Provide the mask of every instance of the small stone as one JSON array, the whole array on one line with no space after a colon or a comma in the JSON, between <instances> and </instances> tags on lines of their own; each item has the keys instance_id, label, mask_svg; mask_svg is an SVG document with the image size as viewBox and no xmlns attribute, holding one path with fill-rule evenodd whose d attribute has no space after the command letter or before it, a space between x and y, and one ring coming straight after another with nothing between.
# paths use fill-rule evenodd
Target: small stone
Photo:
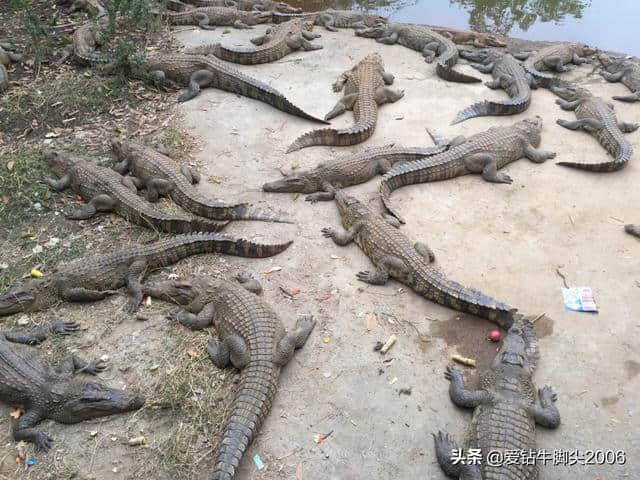
<instances>
[{"instance_id":1,"label":"small stone","mask_svg":"<svg viewBox=\"0 0 640 480\"><path fill-rule=\"evenodd\" d=\"M9 268L9 265L6 263L0 263L0 270L4 270Z\"/></svg>"},{"instance_id":2,"label":"small stone","mask_svg":"<svg viewBox=\"0 0 640 480\"><path fill-rule=\"evenodd\" d=\"M25 326L29 324L30 322L30 321L27 315L22 315L17 321L17 325L20 326Z\"/></svg>"},{"instance_id":3,"label":"small stone","mask_svg":"<svg viewBox=\"0 0 640 480\"><path fill-rule=\"evenodd\" d=\"M33 208L37 211L43 210L42 209L42 204L40 202L36 202L33 204Z\"/></svg>"},{"instance_id":4,"label":"small stone","mask_svg":"<svg viewBox=\"0 0 640 480\"><path fill-rule=\"evenodd\" d=\"M109 355L105 354L100 357L100 361L104 362L108 362L110 359Z\"/></svg>"},{"instance_id":5,"label":"small stone","mask_svg":"<svg viewBox=\"0 0 640 480\"><path fill-rule=\"evenodd\" d=\"M32 252L35 254L38 254L42 252L43 251L43 247L41 245L37 245L32 248Z\"/></svg>"},{"instance_id":6,"label":"small stone","mask_svg":"<svg viewBox=\"0 0 640 480\"><path fill-rule=\"evenodd\" d=\"M98 432L99 431L90 431L89 434L91 438L92 436L92 438L97 436Z\"/></svg>"}]
</instances>

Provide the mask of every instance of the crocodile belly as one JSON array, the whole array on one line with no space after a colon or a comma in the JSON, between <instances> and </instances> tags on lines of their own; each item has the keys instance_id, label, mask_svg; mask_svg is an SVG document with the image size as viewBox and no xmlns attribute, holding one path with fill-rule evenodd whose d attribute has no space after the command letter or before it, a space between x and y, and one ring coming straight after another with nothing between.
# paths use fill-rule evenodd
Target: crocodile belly
<instances>
[{"instance_id":1,"label":"crocodile belly","mask_svg":"<svg viewBox=\"0 0 640 480\"><path fill-rule=\"evenodd\" d=\"M535 423L532 417L520 406L514 403L503 402L487 407L477 407L468 434L466 449L469 456L469 449L480 449L482 456L482 471L484 480L533 480L537 478L537 467L528 460L532 455L535 460Z\"/></svg>"}]
</instances>

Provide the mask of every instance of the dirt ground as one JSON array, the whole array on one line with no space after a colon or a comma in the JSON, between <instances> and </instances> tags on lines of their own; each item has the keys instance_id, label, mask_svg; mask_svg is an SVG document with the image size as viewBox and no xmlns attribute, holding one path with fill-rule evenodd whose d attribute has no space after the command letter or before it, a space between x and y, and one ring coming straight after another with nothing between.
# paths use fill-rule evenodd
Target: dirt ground
<instances>
[{"instance_id":1,"label":"dirt ground","mask_svg":"<svg viewBox=\"0 0 640 480\"><path fill-rule=\"evenodd\" d=\"M573 113L560 110L551 92L535 90L531 107L523 115L501 118L477 118L455 126L448 125L458 111L483 98L505 99L504 92L441 81L417 53L399 46L382 46L346 31L335 33L321 31L323 50L293 54L273 64L238 68L282 91L295 105L322 117L340 97L329 88L336 77L367 54L378 51L406 97L380 109L376 133L366 143L349 148L315 147L285 155L286 148L296 137L318 125L285 114L262 103L214 89L204 90L197 98L180 106L185 128L201 143L197 157L203 171L203 190L229 201L242 199L293 218L295 225L240 222L228 226L229 233L267 241L292 237L296 241L287 251L271 259L249 260L232 257L202 257L183 262L156 276L197 271L226 274L248 269L264 284L264 298L276 308L286 326L292 327L297 313L312 313L319 322L306 345L283 371L273 410L242 461L238 479L444 479L435 459L431 434L441 429L461 440L472 415L451 404L443 373L452 353L477 358L480 370L490 362L497 347L484 339L493 324L434 305L393 281L381 288L358 283L354 274L372 265L356 245L340 248L320 235L321 227L339 227L340 219L333 203L308 204L302 195L262 193L262 183L281 177L281 170L308 169L328 158L380 144L429 145L425 126L446 137L474 133L538 114L545 120L541 148L558 152L557 160L600 162L608 156L595 140L584 133L567 131L554 123L557 118L573 119ZM640 412L638 406L640 359L638 349L640 294L640 242L622 231L624 223L640 222L640 168L635 158L622 172L597 175L557 167L553 159L540 166L523 159L504 169L514 180L513 185L492 185L475 176L403 188L392 195L408 222L401 230L412 240L427 241L449 277L517 307L527 315L547 314L536 323L542 356L535 378L537 386L554 386L563 423L557 431L537 430L539 449L553 450L625 450L625 465L542 466L541 479L640 479ZM158 303L142 310L152 319L139 323L121 312L122 296L95 305L67 307L37 317L70 316L83 319L89 330L73 342L86 356L108 354L113 365L106 377L111 385L139 387L157 394L141 412L68 427L45 421L42 427L56 439L55 448L23 474L31 478L176 478L157 456L160 446L178 442L182 426L180 417L161 407L182 398L164 399L162 383L182 374L171 367L188 346L198 346L196 367L211 382L228 383L229 376L210 365L202 350L207 335L176 328L155 314L167 309ZM197 391L187 388L184 399L195 406L207 399L221 406L220 417L208 421L209 440L201 435L195 479L210 477L213 446L225 403L223 398L199 399ZM267 27L261 26L249 31L183 29L176 37L189 47L222 39L223 43L245 45ZM571 313L563 309L560 271L570 286L591 286L600 310L598 314ZM628 93L622 84L609 84L584 66L566 75L604 97ZM13 479L15 448L10 438L9 409L1 409L0 473ZM348 189L350 193L378 209L377 180ZM621 120L640 122L639 105L614 103ZM385 341L393 333L399 341L384 358L372 349L377 341ZM74 474L53 476L37 464L67 467ZM147 446L127 447L127 438L145 435ZM353 118L349 112L331 122L335 126L349 125ZM640 132L627 135L636 150L640 149ZM266 467L259 471L252 460L258 454ZM474 381L474 371L463 367L466 380ZM171 450L177 464L184 448ZM328 436L320 445L313 441L317 434ZM466 65L458 69L481 76ZM300 289L293 298L283 292ZM274 266L283 268L273 273L264 273Z\"/></svg>"}]
</instances>

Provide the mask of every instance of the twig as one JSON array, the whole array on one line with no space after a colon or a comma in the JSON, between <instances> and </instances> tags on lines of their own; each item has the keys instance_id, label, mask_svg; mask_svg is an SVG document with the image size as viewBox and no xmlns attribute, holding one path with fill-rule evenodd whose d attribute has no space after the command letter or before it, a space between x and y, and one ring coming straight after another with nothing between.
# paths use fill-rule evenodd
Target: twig
<instances>
[{"instance_id":1,"label":"twig","mask_svg":"<svg viewBox=\"0 0 640 480\"><path fill-rule=\"evenodd\" d=\"M546 311L545 313L543 313L539 315L534 319L530 322L533 324L539 320L546 315Z\"/></svg>"},{"instance_id":2,"label":"twig","mask_svg":"<svg viewBox=\"0 0 640 480\"><path fill-rule=\"evenodd\" d=\"M556 270L557 275L562 278L565 288L569 288L565 275L560 271L560 267L557 267Z\"/></svg>"}]
</instances>

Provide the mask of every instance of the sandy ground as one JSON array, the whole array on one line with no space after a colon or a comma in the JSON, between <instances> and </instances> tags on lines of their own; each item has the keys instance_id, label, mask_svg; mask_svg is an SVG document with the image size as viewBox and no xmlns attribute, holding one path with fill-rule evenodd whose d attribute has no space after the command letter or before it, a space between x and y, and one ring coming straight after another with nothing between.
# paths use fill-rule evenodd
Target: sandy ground
<instances>
[{"instance_id":1,"label":"sandy ground","mask_svg":"<svg viewBox=\"0 0 640 480\"><path fill-rule=\"evenodd\" d=\"M394 104L381 106L376 132L368 142L349 148L315 147L285 155L285 148L299 135L319 125L283 113L263 103L209 88L181 107L186 128L199 139L204 191L228 200L243 199L293 218L295 225L240 222L228 226L228 232L266 241L294 238L294 244L280 256L262 260L202 256L165 271L253 272L265 287L264 298L277 309L288 328L293 326L297 313L312 313L319 322L308 343L284 370L274 408L240 465L239 479L444 479L435 459L431 433L444 429L461 441L472 415L450 403L443 373L452 353L477 358L480 371L493 359L496 347L484 339L492 324L434 305L393 281L379 288L357 282L355 272L371 268L370 260L354 245L341 248L319 234L322 227L338 227L341 221L332 202L310 205L299 195L262 193L262 183L281 177L280 169L311 168L323 160L367 147L385 145L430 145L425 126L447 137L474 133L537 114L544 118L542 148L557 151L558 159L597 162L608 156L595 140L584 133L568 131L554 124L557 118L573 119L573 113L559 110L550 91L534 91L532 106L524 115L502 118L477 118L456 126L448 126L458 111L483 98L506 98L505 94L482 86L444 83L418 53L399 46L382 46L348 32L321 32L324 50L296 53L272 64L239 68L279 89L295 104L320 117L340 98L329 88L338 75L369 53L378 51L406 97ZM640 308L640 242L622 231L624 223L640 222L640 168L635 158L622 172L598 175L564 169L549 161L540 166L523 159L504 169L515 180L512 185L490 185L477 176L403 188L393 195L408 223L401 230L412 240L429 242L440 266L450 277L518 307L523 314L547 314L536 323L542 356L535 381L555 387L563 423L556 432L538 428L538 446L547 450L624 450L628 459L625 465L542 466L541 479L640 479L639 389L640 359L637 348L640 322L632 313ZM147 478L141 465L151 458L121 444L142 432L152 443L175 429L179 419L151 410L68 427L47 422L42 426L57 439L53 462L78 455L82 478ZM136 322L112 311L124 301L120 297L91 306L70 308L91 326L91 337L81 340L85 353L108 353L117 367L107 378L114 387L149 382L166 354L168 322ZM592 286L600 311L598 315L571 313L563 309L559 268L571 286ZM267 27L261 26L251 31L181 31L177 37L188 46L222 39L227 44L245 45ZM567 75L605 97L628 93L623 85L606 83L584 66ZM377 209L378 180L348 190ZM640 122L640 105L614 103L621 120ZM395 334L399 341L385 357L372 350L375 343ZM212 455L201 458L201 479L210 478ZM349 125L353 116L348 112L331 123L336 126ZM640 132L627 136L636 149L640 149ZM251 458L258 454L267 467L258 471ZM331 433L323 443L315 444L314 435ZM473 383L476 371L466 368L465 377ZM213 378L221 374L204 361ZM3 432L9 440L9 423L3 423ZM293 299L282 293L300 289ZM466 65L458 69L481 76ZM50 478L43 472L30 478ZM281 271L264 273L276 265Z\"/></svg>"},{"instance_id":2,"label":"sandy ground","mask_svg":"<svg viewBox=\"0 0 640 480\"><path fill-rule=\"evenodd\" d=\"M231 225L232 233L258 229L296 238L294 246L273 261L284 269L272 275L264 297L279 309L285 322L292 326L296 312L313 312L321 322L309 341L283 373L276 403L261 433L242 462L240 478L294 478L300 468L305 479L377 479L444 478L435 461L430 433L442 429L461 439L471 414L451 405L442 373L452 353L479 357L486 365L496 348L483 338L492 325L479 319L456 320L456 312L432 304L394 282L379 288L357 282L355 273L372 265L355 244L341 249L319 234L321 227L341 225L333 202L311 205L291 194L261 194L261 183L281 176L279 169L308 168L337 155L384 144L427 145L425 126L445 136L470 135L494 125L505 125L535 114L544 118L542 148L557 151L558 159L591 162L602 161L607 155L595 140L584 133L567 131L554 123L557 118L573 119L573 113L559 110L550 91L535 91L529 111L514 117L473 119L457 126L448 126L457 111L482 98L505 98L504 92L477 86L442 82L417 53L399 46L382 46L346 31L321 34L322 51L296 53L272 64L240 68L275 87L308 112L321 116L332 108L339 97L329 87L336 77L370 52L379 52L405 98L380 109L376 132L367 143L348 148L315 147L285 155L285 148L299 135L317 126L259 103L212 89L183 106L186 126L203 141L202 160L206 175L223 176L224 183L209 189L228 199L243 198L291 215L298 225ZM515 180L512 185L492 185L475 176L401 189L393 195L408 221L403 231L410 239L427 241L436 253L439 264L452 278L500 298L529 314L547 313L547 318L538 325L542 357L536 377L537 385L553 385L564 422L558 431L537 430L540 449L625 450L629 459L625 465L543 466L541 479L639 478L638 398L640 365L636 340L640 327L635 311L640 307L640 242L622 232L622 224L638 220L640 169L635 161L618 174L596 175L563 169L550 161L540 166L523 159L504 169ZM562 308L560 268L571 286L592 286L600 311L597 315L571 313ZM178 39L190 46L221 39L225 44L244 45L265 27L246 32L179 32ZM622 84L607 84L586 66L569 75L606 98L627 92ZM351 193L377 209L377 180L349 189ZM640 121L639 105L615 103L617 115L627 121ZM385 359L371 349L394 333L400 338ZM301 289L294 301L286 300L274 285ZM250 457L259 453L268 471L258 472ZM349 111L332 123L337 126L347 125L353 120ZM321 446L313 443L313 435L334 432ZM366 330L368 312L377 315L376 327ZM638 150L640 132L627 136ZM400 388L411 388L411 396L399 395ZM320 300L329 291L331 299Z\"/></svg>"}]
</instances>

